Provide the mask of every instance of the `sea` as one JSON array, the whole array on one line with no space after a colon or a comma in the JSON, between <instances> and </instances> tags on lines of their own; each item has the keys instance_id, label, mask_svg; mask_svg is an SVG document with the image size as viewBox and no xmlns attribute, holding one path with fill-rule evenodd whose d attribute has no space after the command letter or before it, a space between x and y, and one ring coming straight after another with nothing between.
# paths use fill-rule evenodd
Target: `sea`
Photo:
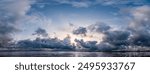
<instances>
[{"instance_id":1,"label":"sea","mask_svg":"<svg viewBox=\"0 0 150 74\"><path fill-rule=\"evenodd\" d=\"M0 48L0 57L150 57L150 51L98 51L96 52L92 51L94 52L90 51L70 51L61 49L57 49L41 48Z\"/></svg>"}]
</instances>

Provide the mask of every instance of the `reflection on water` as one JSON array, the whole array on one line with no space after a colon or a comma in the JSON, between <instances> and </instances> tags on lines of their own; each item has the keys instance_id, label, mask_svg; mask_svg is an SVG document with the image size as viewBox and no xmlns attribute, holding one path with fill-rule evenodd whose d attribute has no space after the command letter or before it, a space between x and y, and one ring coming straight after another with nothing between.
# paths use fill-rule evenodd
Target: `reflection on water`
<instances>
[{"instance_id":1,"label":"reflection on water","mask_svg":"<svg viewBox=\"0 0 150 74\"><path fill-rule=\"evenodd\" d=\"M35 49L37 50L33 49L27 49L29 50L19 49L19 50L15 48L6 48L8 49L4 48L0 48L0 56L3 57L150 57L150 52L118 52L120 51L112 52L83 52L67 51L54 51L51 49L37 49L39 50Z\"/></svg>"}]
</instances>

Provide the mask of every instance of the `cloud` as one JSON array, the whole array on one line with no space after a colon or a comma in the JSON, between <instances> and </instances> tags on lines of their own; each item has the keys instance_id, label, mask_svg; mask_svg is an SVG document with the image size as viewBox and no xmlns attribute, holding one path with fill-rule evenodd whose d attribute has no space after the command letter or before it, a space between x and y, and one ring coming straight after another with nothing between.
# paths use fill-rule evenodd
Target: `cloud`
<instances>
[{"instance_id":1,"label":"cloud","mask_svg":"<svg viewBox=\"0 0 150 74\"><path fill-rule=\"evenodd\" d=\"M146 3L148 1L144 0L140 1L142 0L96 0L97 3L100 3L104 5L124 5L129 4L138 5L142 5Z\"/></svg>"},{"instance_id":2,"label":"cloud","mask_svg":"<svg viewBox=\"0 0 150 74\"><path fill-rule=\"evenodd\" d=\"M47 37L48 35L48 34L45 29L39 28L38 28L33 35L42 36L43 37Z\"/></svg>"},{"instance_id":3,"label":"cloud","mask_svg":"<svg viewBox=\"0 0 150 74\"><path fill-rule=\"evenodd\" d=\"M73 31L72 33L76 35L81 35L86 36L87 30L87 29L83 27L80 27L74 30Z\"/></svg>"},{"instance_id":4,"label":"cloud","mask_svg":"<svg viewBox=\"0 0 150 74\"><path fill-rule=\"evenodd\" d=\"M8 43L13 39L10 37L14 32L18 31L15 27L11 26L8 24L4 24L4 21L1 22L0 20L0 47L3 47L8 45Z\"/></svg>"},{"instance_id":5,"label":"cloud","mask_svg":"<svg viewBox=\"0 0 150 74\"><path fill-rule=\"evenodd\" d=\"M54 0L54 1L59 3L62 4L67 4L71 5L75 7L89 7L91 5L91 1L87 0L76 1L74 0Z\"/></svg>"},{"instance_id":6,"label":"cloud","mask_svg":"<svg viewBox=\"0 0 150 74\"><path fill-rule=\"evenodd\" d=\"M111 51L116 49L116 47L114 45L110 44L107 42L102 42L98 43L97 41L85 41L82 39L78 40L80 39L75 39L76 45L77 50L80 50L85 51L83 50L92 51Z\"/></svg>"},{"instance_id":7,"label":"cloud","mask_svg":"<svg viewBox=\"0 0 150 74\"><path fill-rule=\"evenodd\" d=\"M1 10L1 14L3 14L3 18L12 20L14 20L12 19L17 20L27 15L25 14L30 10L31 6L31 4L32 4L34 0L30 1L32 0L22 0L24 1L16 0L1 0L0 3L0 7L1 5L0 10Z\"/></svg>"},{"instance_id":8,"label":"cloud","mask_svg":"<svg viewBox=\"0 0 150 74\"><path fill-rule=\"evenodd\" d=\"M98 23L88 26L88 29L92 32L103 33L109 30L111 27L104 23Z\"/></svg>"},{"instance_id":9,"label":"cloud","mask_svg":"<svg viewBox=\"0 0 150 74\"><path fill-rule=\"evenodd\" d=\"M103 41L109 43L113 45L119 46L124 45L130 45L128 43L128 39L130 35L131 34L127 31L109 31L104 34L105 36L103 39Z\"/></svg>"},{"instance_id":10,"label":"cloud","mask_svg":"<svg viewBox=\"0 0 150 74\"><path fill-rule=\"evenodd\" d=\"M142 47L144 51L146 48L150 46L150 10L150 6L146 5L143 6L141 6L130 8L128 10L128 15L130 15L130 19L129 24L125 24L128 26L123 29L124 30L120 29L115 29L104 23L99 23L93 24L89 26L85 27L85 29L92 33L94 32L99 34L103 34L105 36L101 39L103 40L99 43L91 43L88 41L80 40L76 39L75 42L77 43L77 47L80 46L78 47L89 49L91 49L92 51L97 51L102 50L100 51L107 50L118 50L122 49L131 50L131 51L137 49L141 50ZM96 50L93 50L91 48L93 48Z\"/></svg>"},{"instance_id":11,"label":"cloud","mask_svg":"<svg viewBox=\"0 0 150 74\"><path fill-rule=\"evenodd\" d=\"M118 49L113 45L112 45L107 42L102 42L96 45L97 49L97 50L94 51L110 51Z\"/></svg>"},{"instance_id":12,"label":"cloud","mask_svg":"<svg viewBox=\"0 0 150 74\"><path fill-rule=\"evenodd\" d=\"M12 35L13 34L17 31L19 31L19 28L18 30L17 25L19 25L21 20L24 19L25 15L26 17L26 14L30 8L32 3L30 0L1 0L0 3L0 17L1 15L0 20L0 47L4 47L9 45L8 44L13 38L11 37Z\"/></svg>"},{"instance_id":13,"label":"cloud","mask_svg":"<svg viewBox=\"0 0 150 74\"><path fill-rule=\"evenodd\" d=\"M61 4L67 4L71 5L75 7L89 7L94 5L98 5L101 4L99 5L110 6L124 5L132 4L133 5L142 5L147 4L147 1L145 0L52 0Z\"/></svg>"},{"instance_id":14,"label":"cloud","mask_svg":"<svg viewBox=\"0 0 150 74\"><path fill-rule=\"evenodd\" d=\"M145 5L143 6L135 7L135 8L130 10L131 14L133 17L133 18L130 23L128 28L132 31L131 42L136 45L145 46L150 46L150 8L149 10L150 6Z\"/></svg>"},{"instance_id":15,"label":"cloud","mask_svg":"<svg viewBox=\"0 0 150 74\"><path fill-rule=\"evenodd\" d=\"M71 46L70 39L71 38L67 37L65 38L62 40L61 40L57 38L37 38L34 40L23 40L18 42L16 46L18 47L29 48L29 47L32 48L49 48L59 50L73 50L74 48L74 47L72 44Z\"/></svg>"},{"instance_id":16,"label":"cloud","mask_svg":"<svg viewBox=\"0 0 150 74\"><path fill-rule=\"evenodd\" d=\"M123 30L119 29L118 30L114 30L110 29L111 30L105 30L107 31L102 33L104 34L103 40L102 42L108 43L114 46L115 46L116 49L126 49L131 50L140 49L140 51L143 46L143 51L146 47L146 51L148 46L149 48L150 44L150 10L150 6L146 5L143 6L141 6L130 8L129 11L129 15L131 15L131 19L127 25L128 27ZM132 49L131 47L132 45Z\"/></svg>"},{"instance_id":17,"label":"cloud","mask_svg":"<svg viewBox=\"0 0 150 74\"><path fill-rule=\"evenodd\" d=\"M115 29L104 23L98 23L91 25L87 27L85 27L88 31L89 32L94 32L99 34L103 34L104 35L101 42L99 43L93 44L95 45L90 44L89 45L87 40L86 42L83 40L76 40L77 44L85 48L89 49L93 47L95 47L95 49L100 50L106 49L106 50L123 49L127 49L125 50L130 49L128 50L141 49L143 46L143 50L148 47L150 46L150 10L150 6L146 5L142 6L141 6L130 8L129 7L128 13L129 11L128 15L130 15L130 19L129 24L125 24L128 26L123 29Z\"/></svg>"},{"instance_id":18,"label":"cloud","mask_svg":"<svg viewBox=\"0 0 150 74\"><path fill-rule=\"evenodd\" d=\"M144 5L136 7L138 6L131 8L130 7L128 11L129 11L128 15L130 15L130 19L129 24L125 24L129 27L122 29L124 30L119 29L115 30L111 27L105 23L99 23L93 24L89 26L85 27L80 27L72 31L73 34L76 35L86 36L89 32L91 33L95 32L98 36L99 35L103 34L104 36L101 41L84 41L84 39L75 39L75 41L77 44L76 46L72 45L70 41L70 37L67 37L61 40L57 38L37 38L34 40L26 40L18 41L17 46L20 47L26 47L41 48L45 48L64 49L75 49L75 47L77 48L84 49L88 49L92 51L108 50L121 49L130 49L134 47L135 46L139 48L140 47L145 47L145 48L150 46L150 6L146 5L145 6L143 2L145 1L139 0L93 0L95 1L87 0L53 0L61 4L67 4L71 5L75 7L88 7L92 5L100 4L105 5L122 5L120 4L126 5L131 4L138 5ZM34 0L1 0L0 3L0 29L0 47L9 46L9 43L13 40L12 35L18 31L19 31L19 28L17 26L20 24L24 24L20 22L26 19L28 11L30 11L32 3L33 4L34 4ZM45 29L39 28L35 31L35 33L33 34L40 36L46 37L49 35L48 34ZM72 25L71 23L70 26L74 27L73 23ZM39 19L41 18L36 17ZM34 22L36 21L31 21Z\"/></svg>"},{"instance_id":19,"label":"cloud","mask_svg":"<svg viewBox=\"0 0 150 74\"><path fill-rule=\"evenodd\" d=\"M123 31L124 30L115 30L111 27L108 25L104 23L95 23L97 24L93 24L86 27L85 26L83 31L83 28L81 27L77 28L79 29L74 30L75 33L73 34L86 34L88 32L90 33L103 34L102 40L100 41L84 41L84 39L78 40L80 39L75 39L76 44L77 42L77 47L81 49L89 49L91 51L108 51L120 49L126 47L124 46L128 46L130 44L129 41L130 33L127 29ZM85 32L83 32L85 30L89 30Z\"/></svg>"},{"instance_id":20,"label":"cloud","mask_svg":"<svg viewBox=\"0 0 150 74\"><path fill-rule=\"evenodd\" d=\"M96 50L97 49L96 46L97 41L87 41L85 42L82 38L81 40L75 39L75 41L77 44L76 43L78 50L79 48L82 49L87 49Z\"/></svg>"}]
</instances>

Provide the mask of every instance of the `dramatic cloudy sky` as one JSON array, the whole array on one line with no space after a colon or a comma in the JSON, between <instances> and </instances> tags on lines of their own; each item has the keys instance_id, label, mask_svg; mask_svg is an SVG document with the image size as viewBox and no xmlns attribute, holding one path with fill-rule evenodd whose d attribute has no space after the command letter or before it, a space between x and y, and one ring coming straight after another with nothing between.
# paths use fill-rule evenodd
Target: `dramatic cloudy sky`
<instances>
[{"instance_id":1,"label":"dramatic cloudy sky","mask_svg":"<svg viewBox=\"0 0 150 74\"><path fill-rule=\"evenodd\" d=\"M131 45L149 47L150 45L150 1L148 0L0 0L0 44L9 43L9 41L16 41L28 39L34 40L37 36L47 38L45 37L52 38L57 37L58 39L63 40L67 37L71 39L71 42L86 48L90 48L94 46L98 48L104 46L103 48L105 49L110 47L133 46Z\"/></svg>"}]
</instances>

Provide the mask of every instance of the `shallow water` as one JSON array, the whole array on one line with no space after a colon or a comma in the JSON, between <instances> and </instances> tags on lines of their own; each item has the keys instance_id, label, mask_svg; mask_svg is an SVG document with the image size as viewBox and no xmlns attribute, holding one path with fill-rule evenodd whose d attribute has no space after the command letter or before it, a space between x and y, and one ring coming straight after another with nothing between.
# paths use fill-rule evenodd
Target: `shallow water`
<instances>
[{"instance_id":1,"label":"shallow water","mask_svg":"<svg viewBox=\"0 0 150 74\"><path fill-rule=\"evenodd\" d=\"M0 57L150 57L150 52L142 52L144 51L140 52L133 51L131 52L120 51L106 52L84 52L68 51L54 51L51 49L30 49L32 48L28 49L30 48L26 49L24 49L16 48L18 49L14 48L0 48Z\"/></svg>"}]
</instances>

